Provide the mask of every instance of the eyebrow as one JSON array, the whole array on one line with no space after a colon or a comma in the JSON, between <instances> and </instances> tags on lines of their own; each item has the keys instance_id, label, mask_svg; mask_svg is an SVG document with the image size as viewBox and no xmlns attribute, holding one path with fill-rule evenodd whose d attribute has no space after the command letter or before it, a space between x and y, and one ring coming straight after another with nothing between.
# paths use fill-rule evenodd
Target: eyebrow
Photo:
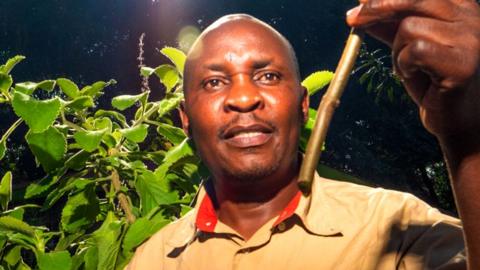
<instances>
[{"instance_id":1,"label":"eyebrow","mask_svg":"<svg viewBox=\"0 0 480 270\"><path fill-rule=\"evenodd\" d=\"M226 68L221 64L214 63L206 65L206 69L214 71L224 71Z\"/></svg>"},{"instance_id":2,"label":"eyebrow","mask_svg":"<svg viewBox=\"0 0 480 270\"><path fill-rule=\"evenodd\" d=\"M261 69L266 67L270 65L273 61L270 59L267 59L263 60L259 60L254 62L252 66L255 69Z\"/></svg>"},{"instance_id":3,"label":"eyebrow","mask_svg":"<svg viewBox=\"0 0 480 270\"><path fill-rule=\"evenodd\" d=\"M253 69L261 69L266 67L272 64L273 61L270 59L263 59L259 60L255 60L252 65L251 65ZM224 71L227 69L224 64L216 63L210 63L212 64L207 64L205 67L206 69L214 71L220 71L218 72Z\"/></svg>"}]
</instances>

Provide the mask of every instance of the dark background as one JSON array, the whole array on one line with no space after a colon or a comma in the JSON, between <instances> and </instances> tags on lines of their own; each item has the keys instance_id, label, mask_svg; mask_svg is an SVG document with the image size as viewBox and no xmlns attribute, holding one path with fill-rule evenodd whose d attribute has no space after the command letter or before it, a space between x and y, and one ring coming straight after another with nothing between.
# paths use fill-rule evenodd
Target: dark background
<instances>
[{"instance_id":1,"label":"dark background","mask_svg":"<svg viewBox=\"0 0 480 270\"><path fill-rule=\"evenodd\" d=\"M2 62L19 53L28 58L14 69L13 75L16 82L33 81L66 77L82 85L101 80L117 79L118 84L108 88L100 106L110 106L108 102L114 95L139 93L141 81L138 69L138 38L145 32L145 65L154 67L167 60L156 51L166 45L177 46L177 35L183 27L190 25L202 30L220 16L231 13L247 13L266 21L286 36L295 48L303 77L314 71L326 69L334 71L349 30L344 22L345 12L355 5L356 1L339 0L331 1L306 0L302 1L280 0L275 1L161 0L88 0L80 1L42 0L1 0L0 5L0 58ZM322 156L323 163L365 180L371 185L408 191L445 210L454 211L453 201L447 181L441 154L434 138L425 132L419 122L416 109L411 102L402 100L398 92L392 101L377 93L367 93L365 86L358 83L359 75L352 76L351 82L336 113L326 144L327 149ZM17 186L35 180L41 176L26 148L20 144L25 130L19 129L14 133L9 142L10 152L0 163L0 174L14 166ZM0 104L0 133L5 132L15 118L12 112ZM367 40L369 52L380 47L386 55L387 49L375 41ZM159 85L152 83L153 98L162 98L163 90ZM320 96L313 98L312 107L317 107Z\"/></svg>"}]
</instances>

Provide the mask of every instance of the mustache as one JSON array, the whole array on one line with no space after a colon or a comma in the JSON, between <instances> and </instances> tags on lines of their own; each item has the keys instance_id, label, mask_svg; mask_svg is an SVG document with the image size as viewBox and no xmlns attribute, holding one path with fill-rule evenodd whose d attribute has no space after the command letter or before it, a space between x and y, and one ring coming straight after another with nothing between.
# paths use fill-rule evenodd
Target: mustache
<instances>
[{"instance_id":1,"label":"mustache","mask_svg":"<svg viewBox=\"0 0 480 270\"><path fill-rule=\"evenodd\" d=\"M217 133L217 137L222 137L228 129L234 126L239 125L246 123L260 123L267 126L272 130L276 130L276 126L270 121L263 119L259 117L254 113L250 113L246 114L237 114L229 121L225 124L220 127L218 132Z\"/></svg>"}]
</instances>

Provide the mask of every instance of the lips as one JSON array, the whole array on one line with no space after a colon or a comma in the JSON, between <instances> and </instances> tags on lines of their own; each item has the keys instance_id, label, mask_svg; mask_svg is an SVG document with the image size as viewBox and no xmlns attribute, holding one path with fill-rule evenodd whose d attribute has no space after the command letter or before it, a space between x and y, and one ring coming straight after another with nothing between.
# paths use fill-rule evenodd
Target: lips
<instances>
[{"instance_id":1,"label":"lips","mask_svg":"<svg viewBox=\"0 0 480 270\"><path fill-rule=\"evenodd\" d=\"M260 146L266 143L271 139L274 129L268 125L257 123L258 124L246 125L237 125L230 127L223 132L221 136L225 141L226 143L235 147L244 148Z\"/></svg>"}]
</instances>

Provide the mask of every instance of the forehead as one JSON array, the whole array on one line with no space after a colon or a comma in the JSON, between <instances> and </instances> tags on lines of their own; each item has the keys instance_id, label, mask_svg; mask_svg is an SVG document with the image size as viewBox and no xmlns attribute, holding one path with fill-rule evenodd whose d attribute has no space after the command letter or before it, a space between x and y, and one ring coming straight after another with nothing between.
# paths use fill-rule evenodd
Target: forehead
<instances>
[{"instance_id":1,"label":"forehead","mask_svg":"<svg viewBox=\"0 0 480 270\"><path fill-rule=\"evenodd\" d=\"M195 69L194 67L211 64L227 64L233 60L238 64L242 60L246 61L250 60L257 61L270 61L287 66L292 67L294 64L288 43L280 34L271 28L259 22L247 20L237 20L225 22L207 30L197 41L188 56L186 68Z\"/></svg>"}]
</instances>

